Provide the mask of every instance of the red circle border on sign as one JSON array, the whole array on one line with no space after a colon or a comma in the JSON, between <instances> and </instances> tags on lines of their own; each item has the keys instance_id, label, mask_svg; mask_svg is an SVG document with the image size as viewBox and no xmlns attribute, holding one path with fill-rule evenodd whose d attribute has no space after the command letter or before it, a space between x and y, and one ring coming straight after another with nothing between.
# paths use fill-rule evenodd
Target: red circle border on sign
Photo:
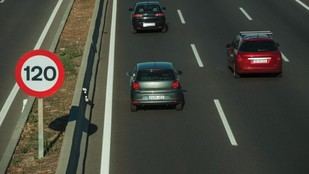
<instances>
[{"instance_id":1,"label":"red circle border on sign","mask_svg":"<svg viewBox=\"0 0 309 174\"><path fill-rule=\"evenodd\" d=\"M27 52L20 57L15 68L15 78L17 83L22 90L29 95L35 97L42 98L50 96L57 92L57 91L62 85L64 81L64 77L65 73L63 65L61 61L57 55L47 50L39 49L38 50L34 50ZM21 74L22 68L24 63L29 59L33 57L40 55L47 57L53 61L56 65L59 73L57 81L54 86L49 89L45 91L36 91L32 89L31 89L26 85L22 79Z\"/></svg>"}]
</instances>

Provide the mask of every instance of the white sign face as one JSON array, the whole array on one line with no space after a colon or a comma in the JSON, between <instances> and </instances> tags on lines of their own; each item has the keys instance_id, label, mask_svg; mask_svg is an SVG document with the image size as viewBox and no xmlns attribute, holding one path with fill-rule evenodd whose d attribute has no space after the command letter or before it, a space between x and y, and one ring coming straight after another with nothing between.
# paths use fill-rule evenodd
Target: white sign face
<instances>
[{"instance_id":1,"label":"white sign face","mask_svg":"<svg viewBox=\"0 0 309 174\"><path fill-rule=\"evenodd\" d=\"M34 50L24 54L19 60L16 67L15 72L15 77L18 84L22 90L32 96L41 97L39 98L49 96L56 92L61 86L64 80L64 69L62 64L60 60L57 55L48 51L44 50Z\"/></svg>"},{"instance_id":2,"label":"white sign face","mask_svg":"<svg viewBox=\"0 0 309 174\"><path fill-rule=\"evenodd\" d=\"M31 57L33 58L27 60L23 65L21 73L21 76L26 86L32 90L41 92L46 91L50 89L56 84L59 74L57 69L57 65L52 60L47 57L42 55L38 55L38 56Z\"/></svg>"}]
</instances>

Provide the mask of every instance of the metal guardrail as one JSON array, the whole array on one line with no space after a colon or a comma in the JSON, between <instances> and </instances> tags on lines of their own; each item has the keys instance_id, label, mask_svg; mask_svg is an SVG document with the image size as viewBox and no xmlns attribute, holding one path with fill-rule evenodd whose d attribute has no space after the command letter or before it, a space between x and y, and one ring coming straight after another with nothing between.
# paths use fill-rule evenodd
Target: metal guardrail
<instances>
[{"instance_id":1,"label":"metal guardrail","mask_svg":"<svg viewBox=\"0 0 309 174\"><path fill-rule=\"evenodd\" d=\"M94 90L95 75L97 70L97 66L98 62L101 45L101 40L103 32L103 28L105 23L105 16L108 0L96 0L92 18L87 39L82 58L81 66L80 67L78 77L72 102L71 111L70 109L69 120L66 129L58 163L56 174L73 173L83 173L83 164L85 155L86 145L88 133L89 119L92 107L92 104L88 102L94 97L92 94Z\"/></svg>"}]
</instances>

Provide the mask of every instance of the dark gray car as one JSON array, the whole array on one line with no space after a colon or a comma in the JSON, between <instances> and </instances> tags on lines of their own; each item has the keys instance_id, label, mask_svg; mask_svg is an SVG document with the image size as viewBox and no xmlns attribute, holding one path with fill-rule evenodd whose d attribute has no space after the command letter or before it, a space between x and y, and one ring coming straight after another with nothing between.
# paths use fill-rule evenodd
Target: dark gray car
<instances>
[{"instance_id":1,"label":"dark gray car","mask_svg":"<svg viewBox=\"0 0 309 174\"><path fill-rule=\"evenodd\" d=\"M184 97L183 91L179 80L179 76L181 73L181 71L176 71L172 63L168 62L144 62L136 64L133 71L128 73L130 77L131 95L131 111L137 111L139 107L150 105L171 105L176 107L176 110L182 110L185 102Z\"/></svg>"},{"instance_id":2,"label":"dark gray car","mask_svg":"<svg viewBox=\"0 0 309 174\"><path fill-rule=\"evenodd\" d=\"M136 3L134 8L129 8L129 9L132 13L132 23L133 27L136 32L144 30L157 30L162 31L167 28L166 24L165 13L164 14L165 7L161 7L160 3L157 1L141 1L143 2L138 2Z\"/></svg>"}]
</instances>

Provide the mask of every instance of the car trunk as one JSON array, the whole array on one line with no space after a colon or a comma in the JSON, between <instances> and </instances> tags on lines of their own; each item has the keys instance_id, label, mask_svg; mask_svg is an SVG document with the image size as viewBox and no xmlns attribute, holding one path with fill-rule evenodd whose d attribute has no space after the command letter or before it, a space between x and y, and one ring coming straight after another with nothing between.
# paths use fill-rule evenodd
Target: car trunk
<instances>
[{"instance_id":1,"label":"car trunk","mask_svg":"<svg viewBox=\"0 0 309 174\"><path fill-rule=\"evenodd\" d=\"M240 63L241 61L244 66L257 67L270 67L277 66L281 64L281 56L279 52L277 51L269 51L265 52L247 53L241 53L239 54L240 58Z\"/></svg>"},{"instance_id":2,"label":"car trunk","mask_svg":"<svg viewBox=\"0 0 309 174\"><path fill-rule=\"evenodd\" d=\"M161 91L168 90L173 90L172 85L173 81L153 81L149 82L139 82L141 92L142 91L146 91L144 92L151 91L159 91L163 90Z\"/></svg>"}]
</instances>

